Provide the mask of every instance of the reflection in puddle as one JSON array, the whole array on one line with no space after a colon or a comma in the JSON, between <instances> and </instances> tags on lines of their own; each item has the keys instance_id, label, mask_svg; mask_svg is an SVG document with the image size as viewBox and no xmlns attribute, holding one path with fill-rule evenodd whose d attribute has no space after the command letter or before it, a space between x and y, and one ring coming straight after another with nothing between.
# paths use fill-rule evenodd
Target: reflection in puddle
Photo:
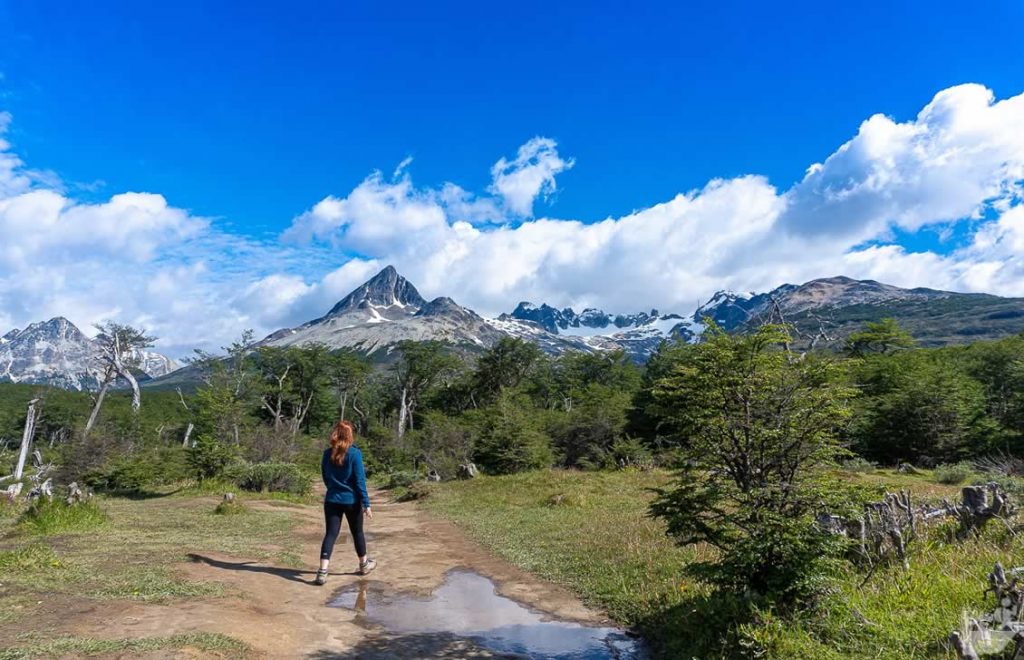
<instances>
[{"instance_id":1,"label":"reflection in puddle","mask_svg":"<svg viewBox=\"0 0 1024 660\"><path fill-rule=\"evenodd\" d=\"M352 609L364 614L368 620L394 633L448 633L471 640L481 646L494 652L520 655L527 658L575 659L586 660L610 659L631 660L645 657L638 642L616 628L590 627L575 623L547 619L542 615L496 593L494 585L489 579L470 571L456 570L448 573L442 586L426 597L390 592L385 585L360 583L342 590L328 605Z\"/></svg>"}]
</instances>

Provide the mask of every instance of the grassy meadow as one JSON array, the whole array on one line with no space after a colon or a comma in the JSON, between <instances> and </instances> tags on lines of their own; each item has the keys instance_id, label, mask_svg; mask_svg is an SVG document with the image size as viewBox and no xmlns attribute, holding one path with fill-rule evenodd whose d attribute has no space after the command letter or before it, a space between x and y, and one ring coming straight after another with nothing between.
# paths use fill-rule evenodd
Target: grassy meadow
<instances>
[{"instance_id":1,"label":"grassy meadow","mask_svg":"<svg viewBox=\"0 0 1024 660\"><path fill-rule=\"evenodd\" d=\"M92 601L112 600L151 603L171 603L189 599L228 596L228 590L222 584L185 579L173 567L189 559L186 552L219 552L253 557L292 567L300 565L301 550L295 544L292 532L299 519L291 513L288 501L270 499L261 507L246 506L242 495L239 515L218 515L215 511L220 496L206 493L210 486L201 490L155 493L132 498L98 496L80 506L0 506L0 649L0 660L34 657L70 657L183 649L216 652L221 657L246 657L245 644L221 635L202 633L138 639L94 639L64 636L39 626L37 614L53 602L86 605Z\"/></svg>"},{"instance_id":2,"label":"grassy meadow","mask_svg":"<svg viewBox=\"0 0 1024 660\"><path fill-rule=\"evenodd\" d=\"M827 658L954 658L945 645L949 632L958 627L963 612L992 608L981 596L995 561L1014 566L1024 562L1024 541L993 525L981 538L957 543L942 526L911 546L909 572L897 565L881 568L867 579L867 572L845 565L834 578L834 588L813 608L786 622L768 610L730 634L718 623L733 612L731 603L713 597L710 590L684 576L683 567L710 548L678 548L664 534L664 524L645 516L651 489L666 484L671 475L656 470L607 472L545 471L440 484L432 489L423 506L456 522L476 539L517 566L574 589L588 604L602 608L615 622L633 628L649 640L658 658L698 658L744 656ZM835 472L835 478L875 491L909 489L922 501L957 495L960 486L937 483L931 472L909 475L877 469L867 473Z\"/></svg>"}]
</instances>

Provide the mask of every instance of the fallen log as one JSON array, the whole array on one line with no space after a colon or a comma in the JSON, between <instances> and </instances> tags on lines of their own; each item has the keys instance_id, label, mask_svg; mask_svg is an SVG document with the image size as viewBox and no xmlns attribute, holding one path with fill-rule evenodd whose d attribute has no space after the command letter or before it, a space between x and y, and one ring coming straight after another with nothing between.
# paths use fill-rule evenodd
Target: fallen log
<instances>
[{"instance_id":1,"label":"fallen log","mask_svg":"<svg viewBox=\"0 0 1024 660\"><path fill-rule=\"evenodd\" d=\"M908 566L907 548L910 543L918 537L920 525L951 517L960 522L956 535L961 540L972 534L977 535L988 522L995 519L1001 520L1013 534L1006 519L1016 512L1008 496L995 482L979 486L969 486L962 489L960 504L944 500L942 506L914 506L909 491L886 493L882 500L865 504L861 517L847 518L825 513L817 518L819 526L829 533L845 536L854 541L854 556L873 569L877 564L897 558L904 566Z\"/></svg>"}]
</instances>

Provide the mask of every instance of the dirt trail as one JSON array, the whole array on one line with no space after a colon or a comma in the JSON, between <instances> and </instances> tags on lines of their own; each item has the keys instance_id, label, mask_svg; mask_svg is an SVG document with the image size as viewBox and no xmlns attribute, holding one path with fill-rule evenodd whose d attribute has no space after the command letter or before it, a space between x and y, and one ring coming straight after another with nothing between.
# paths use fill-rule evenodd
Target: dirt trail
<instances>
[{"instance_id":1,"label":"dirt trail","mask_svg":"<svg viewBox=\"0 0 1024 660\"><path fill-rule=\"evenodd\" d=\"M328 584L319 588L311 583L322 533L322 513L318 507L308 506L294 509L304 520L296 530L311 565L308 569L281 568L240 557L194 551L191 562L180 567L188 578L226 583L237 597L192 600L165 605L120 602L96 604L67 618L60 627L66 633L100 638L145 637L200 631L223 633L247 643L263 658L340 658L491 657L487 652L445 633L393 635L362 623L351 609L327 606L333 595L364 580L396 590L427 594L439 586L451 568L469 568L495 581L502 595L556 617L587 623L607 623L601 616L583 606L570 592L519 570L485 552L450 523L431 516L413 504L389 503L380 492L373 494L375 519L366 523L369 551L380 562L376 571L366 579L354 574L356 562L347 531L339 538Z\"/></svg>"}]
</instances>

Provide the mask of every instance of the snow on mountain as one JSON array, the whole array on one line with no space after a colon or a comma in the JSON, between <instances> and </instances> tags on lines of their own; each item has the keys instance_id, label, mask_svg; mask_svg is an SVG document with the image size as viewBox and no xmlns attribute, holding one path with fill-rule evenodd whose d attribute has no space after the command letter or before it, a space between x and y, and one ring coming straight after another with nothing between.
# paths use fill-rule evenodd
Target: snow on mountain
<instances>
[{"instance_id":1,"label":"snow on mountain","mask_svg":"<svg viewBox=\"0 0 1024 660\"><path fill-rule=\"evenodd\" d=\"M72 323L63 317L56 317L48 321L31 324L22 330L11 330L0 339L0 382L40 384L75 390L88 390L97 388L101 375L97 358L99 348ZM168 357L148 351L139 351L136 356L139 370L151 378L163 376L177 369L179 365Z\"/></svg>"},{"instance_id":2,"label":"snow on mountain","mask_svg":"<svg viewBox=\"0 0 1024 660\"><path fill-rule=\"evenodd\" d=\"M427 302L412 284L389 266L338 302L325 316L297 327L277 331L262 341L261 345L278 346L305 345L320 343L332 348L348 348L369 355L386 356L400 340L436 340L472 352L491 346L505 336L519 337L536 343L547 353L557 354L572 350L589 352L622 348L639 360L646 359L662 340L674 334L685 337L690 322L678 315L659 315L655 309L648 313L612 316L596 309L588 309L579 314L570 309L557 310L547 305L536 307L523 302L513 315L503 315L497 319L486 319L445 296Z\"/></svg>"},{"instance_id":3,"label":"snow on mountain","mask_svg":"<svg viewBox=\"0 0 1024 660\"><path fill-rule=\"evenodd\" d=\"M692 321L677 314L660 314L657 309L628 315L612 315L598 309L588 308L577 314L572 308L557 309L546 304L536 305L525 301L520 303L512 313L500 316L498 320L507 323L511 322L528 323L538 326L546 332L564 338L577 338L592 349L601 350L621 348L640 361L647 359L663 340L674 339L692 340L695 336Z\"/></svg>"},{"instance_id":4,"label":"snow on mountain","mask_svg":"<svg viewBox=\"0 0 1024 660\"><path fill-rule=\"evenodd\" d=\"M427 302L416 289L390 265L339 302L324 316L292 329L279 330L262 341L260 345L281 346L323 344L331 348L347 348L371 355L382 351L386 354L399 342L405 340L419 341L434 340L471 349L490 346L503 335L474 312L460 306L451 298L441 297Z\"/></svg>"}]
</instances>

